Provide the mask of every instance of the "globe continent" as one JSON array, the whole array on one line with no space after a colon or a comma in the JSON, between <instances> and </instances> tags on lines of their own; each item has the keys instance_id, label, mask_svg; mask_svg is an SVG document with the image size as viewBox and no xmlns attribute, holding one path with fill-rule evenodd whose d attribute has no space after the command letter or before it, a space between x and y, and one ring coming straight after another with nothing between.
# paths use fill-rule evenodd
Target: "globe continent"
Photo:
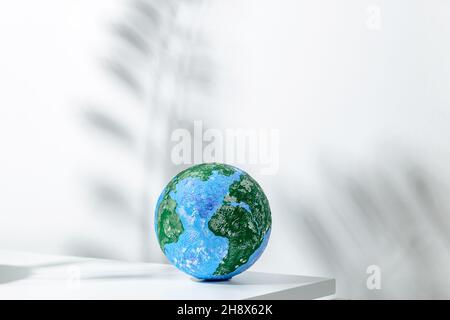
<instances>
[{"instance_id":1,"label":"globe continent","mask_svg":"<svg viewBox=\"0 0 450 320\"><path fill-rule=\"evenodd\" d=\"M226 280L246 270L259 258L266 246L270 235L271 225L271 214L268 200L258 183L244 171L229 165L211 163L193 166L183 171L173 178L163 191L158 200L155 213L155 228L160 247L170 262L179 269L195 278L207 280Z\"/></svg>"}]
</instances>

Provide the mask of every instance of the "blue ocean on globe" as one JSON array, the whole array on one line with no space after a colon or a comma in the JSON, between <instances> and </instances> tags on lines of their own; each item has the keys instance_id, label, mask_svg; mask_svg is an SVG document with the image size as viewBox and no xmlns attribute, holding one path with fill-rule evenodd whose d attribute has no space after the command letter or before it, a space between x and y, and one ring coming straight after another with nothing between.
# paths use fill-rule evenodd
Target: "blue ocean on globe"
<instances>
[{"instance_id":1,"label":"blue ocean on globe","mask_svg":"<svg viewBox=\"0 0 450 320\"><path fill-rule=\"evenodd\" d=\"M271 225L270 209L267 200L261 188L248 174L237 168L221 164L205 164L192 167L178 174L163 191L156 206L155 227L159 242L164 253L170 262L179 269L195 278L207 280L223 280L228 279L246 270L259 258L266 246L270 235Z\"/></svg>"}]
</instances>

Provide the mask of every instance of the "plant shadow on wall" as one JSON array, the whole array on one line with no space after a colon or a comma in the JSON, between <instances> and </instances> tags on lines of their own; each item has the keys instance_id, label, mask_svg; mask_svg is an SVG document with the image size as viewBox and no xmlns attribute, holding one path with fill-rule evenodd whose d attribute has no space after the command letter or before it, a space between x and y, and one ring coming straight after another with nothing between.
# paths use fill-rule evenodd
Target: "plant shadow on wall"
<instances>
[{"instance_id":1,"label":"plant shadow on wall","mask_svg":"<svg viewBox=\"0 0 450 320\"><path fill-rule=\"evenodd\" d=\"M118 106L100 102L88 103L82 106L82 121L88 129L101 132L106 141L100 143L112 142L136 160L141 171L138 176L143 177L144 183L137 191L130 187L116 181L120 181L120 172L115 172L112 176L99 173L89 173L83 187L93 205L93 213L97 215L106 214L105 228L121 225L125 221L134 225L139 235L140 254L135 259L153 261L163 260L160 250L152 249L149 234L153 232L152 219L156 199L162 189L158 182L163 182L180 170L170 160L171 133L175 128L188 126L192 121L190 117L209 96L213 86L212 63L209 57L207 44L199 29L185 20L187 16L195 20L202 13L203 0L189 1L129 0L125 8L125 15L122 21L113 24L111 28L115 45L109 57L101 61L101 66L116 86L129 97ZM120 253L110 249L111 245L96 238L83 240L73 238L68 245L71 252L78 255L108 258L123 258ZM143 123L142 128L136 128L136 124L127 123L119 114L136 112Z\"/></svg>"},{"instance_id":2,"label":"plant shadow on wall","mask_svg":"<svg viewBox=\"0 0 450 320\"><path fill-rule=\"evenodd\" d=\"M322 173L321 194L315 201L301 204L293 197L286 202L288 212L295 212L292 217L298 232L303 235L303 239L315 253L316 262L325 268L329 274L337 279L337 295L344 298L390 298L441 299L450 297L449 269L450 261L450 205L445 177L435 172L418 157L401 154L390 156L383 154L374 165L362 164L358 167L346 167L327 160L319 167ZM380 288L371 288L367 287L368 267L374 265L380 270Z\"/></svg>"}]
</instances>

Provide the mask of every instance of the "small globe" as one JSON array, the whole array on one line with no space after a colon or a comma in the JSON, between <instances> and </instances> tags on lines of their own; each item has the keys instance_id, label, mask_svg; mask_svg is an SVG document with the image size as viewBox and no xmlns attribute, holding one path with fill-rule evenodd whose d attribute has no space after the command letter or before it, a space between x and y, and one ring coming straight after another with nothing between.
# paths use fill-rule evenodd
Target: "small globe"
<instances>
[{"instance_id":1,"label":"small globe","mask_svg":"<svg viewBox=\"0 0 450 320\"><path fill-rule=\"evenodd\" d=\"M260 257L266 246L271 232L271 214L268 200L258 183L245 172L235 167L223 164L210 163L196 165L181 172L172 179L163 191L157 203L155 214L155 228L160 247L170 262L180 270L198 279L209 280L226 280L248 269Z\"/></svg>"}]
</instances>

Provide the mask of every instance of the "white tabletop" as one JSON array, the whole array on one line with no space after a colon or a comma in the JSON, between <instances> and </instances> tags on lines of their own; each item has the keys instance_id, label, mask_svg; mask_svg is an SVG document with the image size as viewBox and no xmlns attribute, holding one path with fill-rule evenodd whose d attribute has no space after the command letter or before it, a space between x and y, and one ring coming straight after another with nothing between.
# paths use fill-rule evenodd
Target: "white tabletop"
<instances>
[{"instance_id":1,"label":"white tabletop","mask_svg":"<svg viewBox=\"0 0 450 320\"><path fill-rule=\"evenodd\" d=\"M248 299L313 299L326 297L335 294L335 283L333 279L314 277L253 272L245 272L228 281L214 282L206 282L196 281L169 265L152 263L135 263L88 258L36 254L10 251L0 250L0 299L217 299L221 300Z\"/></svg>"}]
</instances>

